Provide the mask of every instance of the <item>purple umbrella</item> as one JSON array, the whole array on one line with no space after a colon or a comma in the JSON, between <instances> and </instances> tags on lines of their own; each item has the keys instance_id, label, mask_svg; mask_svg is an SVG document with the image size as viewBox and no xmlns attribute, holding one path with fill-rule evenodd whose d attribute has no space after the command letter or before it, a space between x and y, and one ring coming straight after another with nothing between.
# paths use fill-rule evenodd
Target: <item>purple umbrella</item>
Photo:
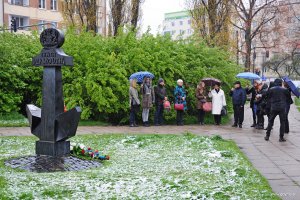
<instances>
[{"instance_id":1,"label":"purple umbrella","mask_svg":"<svg viewBox=\"0 0 300 200\"><path fill-rule=\"evenodd\" d=\"M300 94L297 88L293 82L289 79L290 78L286 76L286 77L283 78L284 82L286 82L290 88L293 94L299 98Z\"/></svg>"},{"instance_id":2,"label":"purple umbrella","mask_svg":"<svg viewBox=\"0 0 300 200\"><path fill-rule=\"evenodd\" d=\"M203 78L201 81L205 83L206 86L212 86L216 83L221 83L221 81L217 79L213 78Z\"/></svg>"}]
</instances>

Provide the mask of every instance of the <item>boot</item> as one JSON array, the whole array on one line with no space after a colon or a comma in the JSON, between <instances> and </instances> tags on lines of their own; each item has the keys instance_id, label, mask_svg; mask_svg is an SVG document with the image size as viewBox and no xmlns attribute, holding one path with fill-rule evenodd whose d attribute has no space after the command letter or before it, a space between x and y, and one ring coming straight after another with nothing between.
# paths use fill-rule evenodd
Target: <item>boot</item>
<instances>
[{"instance_id":1,"label":"boot","mask_svg":"<svg viewBox=\"0 0 300 200\"><path fill-rule=\"evenodd\" d=\"M145 122L146 126L146 127L150 127L149 121L147 121Z\"/></svg>"},{"instance_id":2,"label":"boot","mask_svg":"<svg viewBox=\"0 0 300 200\"><path fill-rule=\"evenodd\" d=\"M269 141L269 136L265 136L264 139L267 141Z\"/></svg>"},{"instance_id":3,"label":"boot","mask_svg":"<svg viewBox=\"0 0 300 200\"><path fill-rule=\"evenodd\" d=\"M133 123L132 124L131 122L130 127L135 127Z\"/></svg>"},{"instance_id":4,"label":"boot","mask_svg":"<svg viewBox=\"0 0 300 200\"><path fill-rule=\"evenodd\" d=\"M239 126L235 123L231 126L233 127L237 127Z\"/></svg>"},{"instance_id":5,"label":"boot","mask_svg":"<svg viewBox=\"0 0 300 200\"><path fill-rule=\"evenodd\" d=\"M256 127L256 123L254 123L250 126L252 127Z\"/></svg>"},{"instance_id":6,"label":"boot","mask_svg":"<svg viewBox=\"0 0 300 200\"><path fill-rule=\"evenodd\" d=\"M282 137L280 137L279 142L285 142L286 140Z\"/></svg>"}]
</instances>

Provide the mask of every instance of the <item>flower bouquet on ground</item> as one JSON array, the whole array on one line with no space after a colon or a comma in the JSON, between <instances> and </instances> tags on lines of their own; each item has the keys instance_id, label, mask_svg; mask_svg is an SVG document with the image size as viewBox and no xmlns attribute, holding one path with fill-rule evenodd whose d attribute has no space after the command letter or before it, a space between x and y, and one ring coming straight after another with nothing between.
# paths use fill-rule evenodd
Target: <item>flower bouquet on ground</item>
<instances>
[{"instance_id":1,"label":"flower bouquet on ground","mask_svg":"<svg viewBox=\"0 0 300 200\"><path fill-rule=\"evenodd\" d=\"M94 159L104 160L108 160L110 159L109 155L105 155L101 154L98 150L94 150L89 147L87 147L84 145L83 144L71 143L70 148L70 153L77 156L81 156L88 157Z\"/></svg>"}]
</instances>

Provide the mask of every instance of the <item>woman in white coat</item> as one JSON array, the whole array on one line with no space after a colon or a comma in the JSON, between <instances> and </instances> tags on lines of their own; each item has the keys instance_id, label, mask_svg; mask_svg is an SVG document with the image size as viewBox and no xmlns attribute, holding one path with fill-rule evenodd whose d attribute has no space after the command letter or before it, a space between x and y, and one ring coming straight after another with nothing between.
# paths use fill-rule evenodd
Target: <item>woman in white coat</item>
<instances>
[{"instance_id":1,"label":"woman in white coat","mask_svg":"<svg viewBox=\"0 0 300 200\"><path fill-rule=\"evenodd\" d=\"M223 106L226 106L226 101L224 92L221 88L220 90L220 83L215 83L214 88L209 94L209 97L212 98L212 113L214 116L215 123L216 125L220 125L221 123L221 113Z\"/></svg>"}]
</instances>

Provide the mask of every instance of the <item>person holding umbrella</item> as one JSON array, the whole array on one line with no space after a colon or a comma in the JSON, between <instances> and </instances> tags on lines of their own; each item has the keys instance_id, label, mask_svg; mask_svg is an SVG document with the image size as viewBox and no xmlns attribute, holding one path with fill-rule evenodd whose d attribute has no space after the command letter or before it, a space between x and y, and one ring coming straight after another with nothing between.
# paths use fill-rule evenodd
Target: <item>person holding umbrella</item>
<instances>
[{"instance_id":1,"label":"person holding umbrella","mask_svg":"<svg viewBox=\"0 0 300 200\"><path fill-rule=\"evenodd\" d=\"M186 103L186 92L183 86L183 80L179 79L178 81L177 79L177 85L174 91L175 105L175 108L177 112L176 119L177 125L179 126L183 126L183 118L184 112L187 108ZM176 106L177 104L178 106L177 108Z\"/></svg>"},{"instance_id":2,"label":"person holding umbrella","mask_svg":"<svg viewBox=\"0 0 300 200\"><path fill-rule=\"evenodd\" d=\"M198 117L198 122L200 125L204 125L204 121L205 111L203 109L203 104L206 103L208 95L205 87L205 83L202 81L201 80L197 86L196 93L196 95L195 93L197 99L197 103Z\"/></svg>"},{"instance_id":3,"label":"person holding umbrella","mask_svg":"<svg viewBox=\"0 0 300 200\"><path fill-rule=\"evenodd\" d=\"M239 126L239 128L242 128L242 126L244 119L244 106L246 102L247 97L246 96L246 92L241 86L241 85L240 81L236 81L234 85L234 88L232 88L229 94L232 98L233 107L234 111L234 123L232 127L236 127Z\"/></svg>"},{"instance_id":4,"label":"person holding umbrella","mask_svg":"<svg viewBox=\"0 0 300 200\"><path fill-rule=\"evenodd\" d=\"M138 126L136 122L137 116L137 112L139 111L140 101L138 97L137 84L136 79L130 79L129 97L130 113L130 127L136 127Z\"/></svg>"},{"instance_id":5,"label":"person holding umbrella","mask_svg":"<svg viewBox=\"0 0 300 200\"><path fill-rule=\"evenodd\" d=\"M247 94L251 94L250 105L251 110L252 108L252 112L253 124L250 126L252 127L256 127L257 123L256 108L257 108L255 103L254 103L256 95L256 89L258 86L256 81L253 80L258 80L261 78L258 75L250 72L244 72L237 74L236 78L241 78L249 80L253 83L253 87L249 88L249 87L246 88L246 92Z\"/></svg>"},{"instance_id":6,"label":"person holding umbrella","mask_svg":"<svg viewBox=\"0 0 300 200\"><path fill-rule=\"evenodd\" d=\"M220 125L221 123L221 114L222 108L226 106L226 101L224 92L221 88L220 90L220 82L215 82L214 84L214 88L213 90L209 92L208 96L211 98L212 98L212 113L214 116L215 123L216 125Z\"/></svg>"},{"instance_id":7,"label":"person holding umbrella","mask_svg":"<svg viewBox=\"0 0 300 200\"><path fill-rule=\"evenodd\" d=\"M153 105L155 102L155 97L154 90L152 86L152 79L151 81L150 77L145 77L143 83L140 88L142 96L142 106L143 110L142 115L143 125L147 127L149 127L150 126L149 121L149 115L150 109Z\"/></svg>"}]
</instances>

